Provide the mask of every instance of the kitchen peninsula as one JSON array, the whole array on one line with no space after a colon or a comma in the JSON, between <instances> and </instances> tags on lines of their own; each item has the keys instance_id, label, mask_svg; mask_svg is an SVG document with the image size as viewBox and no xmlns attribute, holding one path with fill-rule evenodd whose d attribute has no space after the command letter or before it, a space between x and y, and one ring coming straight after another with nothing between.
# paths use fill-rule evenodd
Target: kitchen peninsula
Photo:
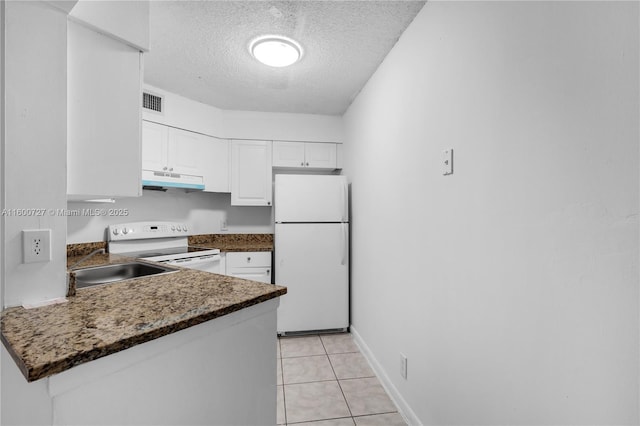
<instances>
[{"instance_id":1,"label":"kitchen peninsula","mask_svg":"<svg viewBox=\"0 0 640 426\"><path fill-rule=\"evenodd\" d=\"M81 289L65 303L31 309L15 307L2 312L3 357L11 355L19 369L3 360L2 376L18 389L15 408L4 406L3 410L19 409L21 405L29 408L20 415L29 422L40 424L275 424L276 307L287 288L232 277L181 268L178 272ZM132 259L111 254L96 254L84 266L126 262Z\"/></svg>"}]
</instances>

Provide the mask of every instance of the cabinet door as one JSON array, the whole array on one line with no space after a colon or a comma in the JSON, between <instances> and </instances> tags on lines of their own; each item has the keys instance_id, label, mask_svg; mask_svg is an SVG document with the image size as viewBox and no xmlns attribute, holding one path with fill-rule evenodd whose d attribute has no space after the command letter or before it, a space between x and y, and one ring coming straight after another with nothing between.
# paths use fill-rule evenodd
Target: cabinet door
<instances>
[{"instance_id":1,"label":"cabinet door","mask_svg":"<svg viewBox=\"0 0 640 426\"><path fill-rule=\"evenodd\" d=\"M146 170L161 171L168 166L168 161L167 157L168 151L168 127L163 125L147 121L142 121L142 169Z\"/></svg>"},{"instance_id":2,"label":"cabinet door","mask_svg":"<svg viewBox=\"0 0 640 426\"><path fill-rule=\"evenodd\" d=\"M198 159L199 162L198 167L204 177L205 192L215 192L230 193L229 178L229 141L224 139L201 135L201 138L198 151L199 152Z\"/></svg>"},{"instance_id":3,"label":"cabinet door","mask_svg":"<svg viewBox=\"0 0 640 426\"><path fill-rule=\"evenodd\" d=\"M272 206L272 146L270 141L255 141L233 140L232 147L231 205L242 206Z\"/></svg>"},{"instance_id":4,"label":"cabinet door","mask_svg":"<svg viewBox=\"0 0 640 426\"><path fill-rule=\"evenodd\" d=\"M273 167L290 167L295 168L304 167L305 163L305 144L301 142L291 142L273 141Z\"/></svg>"},{"instance_id":5,"label":"cabinet door","mask_svg":"<svg viewBox=\"0 0 640 426\"><path fill-rule=\"evenodd\" d=\"M93 31L69 20L67 30L67 129L67 193L70 199L79 199L141 196L141 82L142 56L138 50L118 41Z\"/></svg>"},{"instance_id":6,"label":"cabinet door","mask_svg":"<svg viewBox=\"0 0 640 426\"><path fill-rule=\"evenodd\" d=\"M199 149L201 145L201 139L202 135L196 133L174 128L169 128L169 171L176 173L191 175L201 175L198 165L200 156Z\"/></svg>"},{"instance_id":7,"label":"cabinet door","mask_svg":"<svg viewBox=\"0 0 640 426\"><path fill-rule=\"evenodd\" d=\"M305 166L311 168L315 168L336 169L336 154L337 152L335 143L305 143Z\"/></svg>"}]
</instances>

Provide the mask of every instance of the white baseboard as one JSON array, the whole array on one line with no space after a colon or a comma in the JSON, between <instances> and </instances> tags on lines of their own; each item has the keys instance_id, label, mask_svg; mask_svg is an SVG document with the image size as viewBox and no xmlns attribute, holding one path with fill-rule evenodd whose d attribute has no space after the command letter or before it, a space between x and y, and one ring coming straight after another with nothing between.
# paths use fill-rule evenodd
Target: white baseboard
<instances>
[{"instance_id":1,"label":"white baseboard","mask_svg":"<svg viewBox=\"0 0 640 426\"><path fill-rule=\"evenodd\" d=\"M367 360L390 397L396 405L400 414L401 414L409 426L422 426L422 424L415 413L404 399L397 389L392 383L383 367L377 360L368 346L353 326L350 326L350 331L354 339L354 341L360 349L363 355Z\"/></svg>"}]
</instances>

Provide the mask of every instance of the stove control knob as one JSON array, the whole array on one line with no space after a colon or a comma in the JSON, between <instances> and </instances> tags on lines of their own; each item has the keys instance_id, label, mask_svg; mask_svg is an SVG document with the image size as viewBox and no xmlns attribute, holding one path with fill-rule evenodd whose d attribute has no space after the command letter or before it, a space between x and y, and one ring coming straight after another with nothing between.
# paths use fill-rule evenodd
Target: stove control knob
<instances>
[{"instance_id":1,"label":"stove control knob","mask_svg":"<svg viewBox=\"0 0 640 426\"><path fill-rule=\"evenodd\" d=\"M187 226L185 225L183 225L182 228L185 233L187 230Z\"/></svg>"},{"instance_id":2,"label":"stove control knob","mask_svg":"<svg viewBox=\"0 0 640 426\"><path fill-rule=\"evenodd\" d=\"M118 228L113 228L112 233L115 235L119 235L120 231Z\"/></svg>"},{"instance_id":3,"label":"stove control knob","mask_svg":"<svg viewBox=\"0 0 640 426\"><path fill-rule=\"evenodd\" d=\"M175 225L172 225L171 227L171 231L175 231Z\"/></svg>"},{"instance_id":4,"label":"stove control knob","mask_svg":"<svg viewBox=\"0 0 640 426\"><path fill-rule=\"evenodd\" d=\"M126 228L125 227L122 231L125 235L129 233L129 230Z\"/></svg>"}]
</instances>

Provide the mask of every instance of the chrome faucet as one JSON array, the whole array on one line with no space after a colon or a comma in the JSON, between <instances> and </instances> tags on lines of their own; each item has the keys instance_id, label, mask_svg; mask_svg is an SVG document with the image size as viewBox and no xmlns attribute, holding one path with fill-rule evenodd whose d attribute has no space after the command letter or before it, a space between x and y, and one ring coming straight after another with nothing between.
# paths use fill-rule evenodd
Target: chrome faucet
<instances>
[{"instance_id":1,"label":"chrome faucet","mask_svg":"<svg viewBox=\"0 0 640 426\"><path fill-rule=\"evenodd\" d=\"M71 271L73 269L90 258L99 253L103 254L106 252L104 248L100 248L93 251L87 255L86 255L79 260L75 262L75 263L67 267L67 270Z\"/></svg>"}]
</instances>

